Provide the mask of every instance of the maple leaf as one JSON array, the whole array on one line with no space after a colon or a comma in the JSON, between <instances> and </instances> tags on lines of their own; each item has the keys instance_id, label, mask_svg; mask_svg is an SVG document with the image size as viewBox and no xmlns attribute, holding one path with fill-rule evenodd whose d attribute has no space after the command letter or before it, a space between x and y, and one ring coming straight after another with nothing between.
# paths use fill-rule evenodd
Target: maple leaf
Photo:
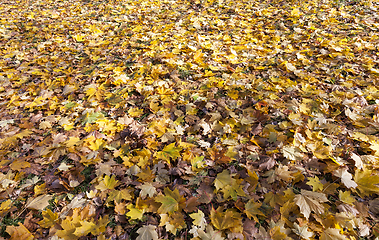
<instances>
[{"instance_id":1,"label":"maple leaf","mask_svg":"<svg viewBox=\"0 0 379 240\"><path fill-rule=\"evenodd\" d=\"M179 212L175 212L175 213L169 215L167 214L160 214L161 220L159 226L165 226L166 230L172 233L172 234L176 234L177 232L178 231L182 229L186 226L186 224L184 220L183 214Z\"/></svg>"},{"instance_id":2,"label":"maple leaf","mask_svg":"<svg viewBox=\"0 0 379 240\"><path fill-rule=\"evenodd\" d=\"M199 157L195 157L191 159L192 170L194 171L198 171L203 168L204 168L205 165L204 156L197 156Z\"/></svg>"},{"instance_id":3,"label":"maple leaf","mask_svg":"<svg viewBox=\"0 0 379 240\"><path fill-rule=\"evenodd\" d=\"M309 218L310 214L313 210L316 214L322 214L324 211L324 205L323 207L321 203L329 201L328 200L325 194L316 192L309 191L302 189L301 188L301 193L296 195L294 198L294 202L299 206L300 210L300 211L304 216L307 220Z\"/></svg>"},{"instance_id":4,"label":"maple leaf","mask_svg":"<svg viewBox=\"0 0 379 240\"><path fill-rule=\"evenodd\" d=\"M201 228L199 229L204 229L207 223L206 224L205 214L200 210L199 209L197 213L193 213L189 215L193 220L193 224L199 227Z\"/></svg>"},{"instance_id":5,"label":"maple leaf","mask_svg":"<svg viewBox=\"0 0 379 240\"><path fill-rule=\"evenodd\" d=\"M269 232L270 235L273 240L278 240L282 239L289 240L288 236L287 235L287 234L282 231L283 229L279 226L275 226L271 228Z\"/></svg>"},{"instance_id":6,"label":"maple leaf","mask_svg":"<svg viewBox=\"0 0 379 240\"><path fill-rule=\"evenodd\" d=\"M52 209L47 209L47 210L42 212L43 220L39 221L38 223L41 227L45 228L49 228L55 225L58 219L58 213L54 213L50 210Z\"/></svg>"},{"instance_id":7,"label":"maple leaf","mask_svg":"<svg viewBox=\"0 0 379 240\"><path fill-rule=\"evenodd\" d=\"M158 213L172 213L176 211L178 211L183 208L183 206L185 203L185 198L183 197L179 194L179 191L176 187L172 192L167 186L164 190L165 195L159 195L155 197L155 201L158 202L162 203L162 204L158 210Z\"/></svg>"},{"instance_id":8,"label":"maple leaf","mask_svg":"<svg viewBox=\"0 0 379 240\"><path fill-rule=\"evenodd\" d=\"M244 211L249 219L251 219L252 216L256 222L260 222L259 221L256 215L265 216L259 209L260 208L262 204L256 202L252 199L245 204L245 209Z\"/></svg>"},{"instance_id":9,"label":"maple leaf","mask_svg":"<svg viewBox=\"0 0 379 240\"><path fill-rule=\"evenodd\" d=\"M283 205L284 201L284 196L278 193L268 192L268 193L264 195L264 201L265 203L269 203L270 206L274 208L277 204L281 206Z\"/></svg>"},{"instance_id":10,"label":"maple leaf","mask_svg":"<svg viewBox=\"0 0 379 240\"><path fill-rule=\"evenodd\" d=\"M125 215L131 218L132 219L137 219L141 220L143 216L144 212L144 210L139 209L133 206L133 204L128 204L127 207L128 210L129 208L129 212Z\"/></svg>"},{"instance_id":11,"label":"maple leaf","mask_svg":"<svg viewBox=\"0 0 379 240\"><path fill-rule=\"evenodd\" d=\"M76 226L74 223L72 223L70 219L63 219L61 223L62 230L58 230L56 233L57 236L66 240L70 240L71 239L75 240L79 238L73 233L75 232L77 227Z\"/></svg>"},{"instance_id":12,"label":"maple leaf","mask_svg":"<svg viewBox=\"0 0 379 240\"><path fill-rule=\"evenodd\" d=\"M297 160L299 161L303 159L304 156L303 155L298 148L291 146L285 146L280 150L282 150L283 156L289 159L290 160L296 161Z\"/></svg>"},{"instance_id":13,"label":"maple leaf","mask_svg":"<svg viewBox=\"0 0 379 240\"><path fill-rule=\"evenodd\" d=\"M148 194L150 198L152 198L156 192L156 188L150 183L147 182L145 183L144 184L137 187L141 189L140 193L140 197L143 199L145 199Z\"/></svg>"},{"instance_id":14,"label":"maple leaf","mask_svg":"<svg viewBox=\"0 0 379 240\"><path fill-rule=\"evenodd\" d=\"M41 179L37 176L35 176L31 179L27 179L24 184L20 187L21 190L30 186L37 184L40 180Z\"/></svg>"},{"instance_id":15,"label":"maple leaf","mask_svg":"<svg viewBox=\"0 0 379 240\"><path fill-rule=\"evenodd\" d=\"M359 192L363 196L368 196L372 194L379 193L379 187L375 186L379 183L379 176L375 174L372 174L372 170L365 169L361 171L357 169L355 172L354 181L357 183Z\"/></svg>"},{"instance_id":16,"label":"maple leaf","mask_svg":"<svg viewBox=\"0 0 379 240\"><path fill-rule=\"evenodd\" d=\"M128 189L116 190L114 190L109 193L106 203L110 203L109 202L114 200L115 202L120 203L122 199L123 200L132 200L133 198L133 196L130 189L126 188Z\"/></svg>"},{"instance_id":17,"label":"maple leaf","mask_svg":"<svg viewBox=\"0 0 379 240\"><path fill-rule=\"evenodd\" d=\"M180 151L183 149L180 147L175 147L175 142L164 147L162 151L158 152L157 152L156 156L159 160L160 159L167 161L170 165L170 159L175 160L179 157L180 157Z\"/></svg>"},{"instance_id":18,"label":"maple leaf","mask_svg":"<svg viewBox=\"0 0 379 240\"><path fill-rule=\"evenodd\" d=\"M176 212L170 215L170 221L169 221L171 225L176 229L172 231L170 231L174 234L176 234L176 232L181 230L182 229L187 226L185 221L184 218L183 214L180 212Z\"/></svg>"},{"instance_id":19,"label":"maple leaf","mask_svg":"<svg viewBox=\"0 0 379 240\"><path fill-rule=\"evenodd\" d=\"M352 204L357 200L353 197L352 197L350 192L348 191L343 192L343 191L340 190L339 193L339 199L343 202L347 204Z\"/></svg>"},{"instance_id":20,"label":"maple leaf","mask_svg":"<svg viewBox=\"0 0 379 240\"><path fill-rule=\"evenodd\" d=\"M243 179L251 185L248 187L248 191L250 192L254 192L259 182L259 178L256 172L248 170L247 169L248 173L247 171L248 175L249 176Z\"/></svg>"},{"instance_id":21,"label":"maple leaf","mask_svg":"<svg viewBox=\"0 0 379 240\"><path fill-rule=\"evenodd\" d=\"M74 235L79 236L77 237L85 236L90 233L96 233L97 231L97 227L95 223L87 221L80 221L81 226L76 228L74 232Z\"/></svg>"},{"instance_id":22,"label":"maple leaf","mask_svg":"<svg viewBox=\"0 0 379 240\"><path fill-rule=\"evenodd\" d=\"M135 239L138 240L158 240L158 235L156 231L156 226L150 225L145 225L138 229L137 232L140 235Z\"/></svg>"},{"instance_id":23,"label":"maple leaf","mask_svg":"<svg viewBox=\"0 0 379 240\"><path fill-rule=\"evenodd\" d=\"M119 203L115 201L115 212L120 215L122 215L126 213L126 203L121 202Z\"/></svg>"},{"instance_id":24,"label":"maple leaf","mask_svg":"<svg viewBox=\"0 0 379 240\"><path fill-rule=\"evenodd\" d=\"M339 229L333 228L328 228L321 233L320 240L347 240L347 238L343 235L341 234Z\"/></svg>"},{"instance_id":25,"label":"maple leaf","mask_svg":"<svg viewBox=\"0 0 379 240\"><path fill-rule=\"evenodd\" d=\"M217 1L213 0L169 1L75 1L63 1L34 1L19 5L19 1L5 1L1 6L0 40L2 57L0 61L0 171L1 218L25 217L24 230L19 226L7 226L12 239L31 237L9 231L18 229L21 234L27 228L35 238L76 239L97 238L131 236L139 240L165 238L172 233L177 238L190 238L183 229L188 228L194 240L247 239L344 239L378 236L375 225L371 236L368 224L376 213L377 198L364 199L379 193L377 165L379 158L378 83L377 40L377 1L355 1L340 8L341 1L308 2L299 4L273 4L269 1ZM95 221L104 212L118 213L116 227L110 226L105 234L106 219ZM334 203L326 210L325 196L336 196L337 191L342 204ZM53 211L46 209L47 200L53 194L57 208ZM42 220L33 218L34 211L42 211ZM212 207L226 207L210 216ZM165 188L177 189L179 194L166 193ZM370 215L366 210L367 202L359 200L369 200ZM24 208L16 210L26 197ZM154 225L160 217L159 231ZM302 193L294 194L293 185ZM250 219L260 220L259 227ZM148 226L140 225L145 218ZM125 216L129 222L125 228Z\"/></svg>"},{"instance_id":26,"label":"maple leaf","mask_svg":"<svg viewBox=\"0 0 379 240\"><path fill-rule=\"evenodd\" d=\"M199 229L197 230L198 234L201 239L202 240L225 240L225 239L222 235L221 231L215 231L211 225L208 225L206 229L206 232L201 229Z\"/></svg>"},{"instance_id":27,"label":"maple leaf","mask_svg":"<svg viewBox=\"0 0 379 240\"><path fill-rule=\"evenodd\" d=\"M312 186L312 191L318 191L318 190L322 191L324 186L323 185L320 181L318 177L316 176L313 178L308 178L309 180L306 184L310 186Z\"/></svg>"},{"instance_id":28,"label":"maple leaf","mask_svg":"<svg viewBox=\"0 0 379 240\"><path fill-rule=\"evenodd\" d=\"M214 181L214 186L215 184L216 190L217 190L221 189L232 184L232 176L236 175L234 174L230 174L228 170L223 170L223 172L219 173Z\"/></svg>"},{"instance_id":29,"label":"maple leaf","mask_svg":"<svg viewBox=\"0 0 379 240\"><path fill-rule=\"evenodd\" d=\"M243 185L241 184L243 181L243 179L232 179L232 184L222 189L224 199L228 199L229 197L229 196L235 201L237 200L238 196L246 196L246 195L243 189Z\"/></svg>"},{"instance_id":30,"label":"maple leaf","mask_svg":"<svg viewBox=\"0 0 379 240\"><path fill-rule=\"evenodd\" d=\"M105 175L105 176L99 184L99 185L96 186L96 189L99 189L100 191L111 190L115 188L118 184L118 180L115 180L115 176L113 174L110 178L109 175Z\"/></svg>"},{"instance_id":31,"label":"maple leaf","mask_svg":"<svg viewBox=\"0 0 379 240\"><path fill-rule=\"evenodd\" d=\"M301 238L309 240L314 234L313 233L308 231L308 226L306 225L300 227L297 223L294 223L294 229L292 229L294 233L301 237Z\"/></svg>"},{"instance_id":32,"label":"maple leaf","mask_svg":"<svg viewBox=\"0 0 379 240\"><path fill-rule=\"evenodd\" d=\"M9 198L8 200L2 202L0 206L0 216L3 217L8 211L9 210L12 208L12 202Z\"/></svg>"},{"instance_id":33,"label":"maple leaf","mask_svg":"<svg viewBox=\"0 0 379 240\"><path fill-rule=\"evenodd\" d=\"M17 227L15 226L6 226L6 230L5 230L10 236L10 240L33 240L34 238L34 237L30 232L23 224L19 222Z\"/></svg>"},{"instance_id":34,"label":"maple leaf","mask_svg":"<svg viewBox=\"0 0 379 240\"><path fill-rule=\"evenodd\" d=\"M219 207L217 210L211 209L211 214L210 218L212 223L215 228L219 230L223 230L240 226L242 226L241 218L241 214L229 209L224 212L222 207Z\"/></svg>"}]
</instances>

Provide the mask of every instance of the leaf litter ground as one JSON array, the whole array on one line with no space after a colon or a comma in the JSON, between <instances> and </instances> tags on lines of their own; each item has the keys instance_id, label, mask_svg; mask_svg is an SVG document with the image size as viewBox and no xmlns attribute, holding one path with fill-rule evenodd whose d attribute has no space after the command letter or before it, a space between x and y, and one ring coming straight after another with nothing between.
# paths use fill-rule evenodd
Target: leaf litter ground
<instances>
[{"instance_id":1,"label":"leaf litter ground","mask_svg":"<svg viewBox=\"0 0 379 240\"><path fill-rule=\"evenodd\" d=\"M1 237L13 239L265 239L372 239L379 236L379 187L378 163L379 157L379 71L378 38L379 22L377 1L303 1L299 2L210 0L206 1L125 1L4 1L0 5L0 130L0 211Z\"/></svg>"}]
</instances>

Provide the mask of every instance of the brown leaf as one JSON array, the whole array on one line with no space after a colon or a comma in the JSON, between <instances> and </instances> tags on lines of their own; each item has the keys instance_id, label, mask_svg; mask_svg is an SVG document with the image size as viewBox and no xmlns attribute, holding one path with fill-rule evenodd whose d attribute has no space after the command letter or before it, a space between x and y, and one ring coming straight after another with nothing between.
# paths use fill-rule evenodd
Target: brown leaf
<instances>
[{"instance_id":1,"label":"brown leaf","mask_svg":"<svg viewBox=\"0 0 379 240\"><path fill-rule=\"evenodd\" d=\"M243 235L245 236L246 240L253 240L255 235L258 233L258 228L255 227L256 223L255 221L247 219L243 223Z\"/></svg>"},{"instance_id":2,"label":"brown leaf","mask_svg":"<svg viewBox=\"0 0 379 240\"><path fill-rule=\"evenodd\" d=\"M197 206L200 204L199 199L198 197L193 197L195 196L191 197L186 201L186 207L184 209L187 213L196 211L197 210Z\"/></svg>"}]
</instances>

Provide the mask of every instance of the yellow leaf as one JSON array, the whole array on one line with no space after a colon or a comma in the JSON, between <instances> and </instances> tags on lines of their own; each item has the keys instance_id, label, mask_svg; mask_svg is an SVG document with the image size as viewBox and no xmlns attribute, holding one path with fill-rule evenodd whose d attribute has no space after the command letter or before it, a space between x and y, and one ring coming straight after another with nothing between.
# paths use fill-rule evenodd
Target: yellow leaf
<instances>
[{"instance_id":1,"label":"yellow leaf","mask_svg":"<svg viewBox=\"0 0 379 240\"><path fill-rule=\"evenodd\" d=\"M73 38L74 39L78 42L83 42L85 39L85 35L81 34L76 34L78 35L74 35L72 36Z\"/></svg>"},{"instance_id":2,"label":"yellow leaf","mask_svg":"<svg viewBox=\"0 0 379 240\"><path fill-rule=\"evenodd\" d=\"M359 193L363 196L369 196L373 194L378 194L379 192L379 188L375 185L379 184L379 176L375 174L372 174L372 171L367 169L362 170L364 171L356 170L355 173L354 179L358 186Z\"/></svg>"},{"instance_id":3,"label":"yellow leaf","mask_svg":"<svg viewBox=\"0 0 379 240\"><path fill-rule=\"evenodd\" d=\"M14 171L18 171L25 168L29 168L31 166L30 163L20 159L16 159L16 160L11 163L13 164L10 164L10 168Z\"/></svg>"},{"instance_id":4,"label":"yellow leaf","mask_svg":"<svg viewBox=\"0 0 379 240\"><path fill-rule=\"evenodd\" d=\"M204 63L203 62L202 58L204 54L203 54L201 49L199 49L199 51L198 49L194 55L194 59L196 63L200 64Z\"/></svg>"},{"instance_id":5,"label":"yellow leaf","mask_svg":"<svg viewBox=\"0 0 379 240\"><path fill-rule=\"evenodd\" d=\"M86 221L80 221L81 226L75 229L74 235L77 235L75 236L80 237L88 235L90 233L97 232L97 227L95 223Z\"/></svg>"},{"instance_id":6,"label":"yellow leaf","mask_svg":"<svg viewBox=\"0 0 379 240\"><path fill-rule=\"evenodd\" d=\"M114 200L115 202L120 203L122 199L123 200L132 200L133 198L133 194L131 189L127 188L126 189L118 190L114 190L109 193L106 203L107 203Z\"/></svg>"},{"instance_id":7,"label":"yellow leaf","mask_svg":"<svg viewBox=\"0 0 379 240\"><path fill-rule=\"evenodd\" d=\"M229 209L224 212L222 207L219 207L217 210L211 209L211 220L212 224L216 229L220 230L224 230L237 227L241 225L242 225L242 221L241 214L235 211Z\"/></svg>"},{"instance_id":8,"label":"yellow leaf","mask_svg":"<svg viewBox=\"0 0 379 240\"><path fill-rule=\"evenodd\" d=\"M137 107L135 108L131 108L128 110L128 114L132 117L138 117L142 115L144 111L144 110Z\"/></svg>"},{"instance_id":9,"label":"yellow leaf","mask_svg":"<svg viewBox=\"0 0 379 240\"><path fill-rule=\"evenodd\" d=\"M38 223L41 227L45 228L49 228L53 226L54 226L58 219L58 213L53 213L50 209L46 209L48 210L42 212L43 220L39 221Z\"/></svg>"},{"instance_id":10,"label":"yellow leaf","mask_svg":"<svg viewBox=\"0 0 379 240\"><path fill-rule=\"evenodd\" d=\"M131 218L132 219L137 219L142 220L143 214L144 214L144 210L141 210L133 206L133 204L129 204L128 206L127 204L127 209L129 209L129 212L125 215Z\"/></svg>"},{"instance_id":11,"label":"yellow leaf","mask_svg":"<svg viewBox=\"0 0 379 240\"><path fill-rule=\"evenodd\" d=\"M299 17L301 14L299 9L298 8L294 8L291 12L290 15L293 17Z\"/></svg>"},{"instance_id":12,"label":"yellow leaf","mask_svg":"<svg viewBox=\"0 0 379 240\"><path fill-rule=\"evenodd\" d=\"M318 191L318 190L322 191L323 189L323 184L322 184L317 176L313 177L315 178L308 178L309 180L306 184L310 186L312 186L312 191Z\"/></svg>"},{"instance_id":13,"label":"yellow leaf","mask_svg":"<svg viewBox=\"0 0 379 240\"><path fill-rule=\"evenodd\" d=\"M193 220L193 224L199 227L201 228L199 229L204 229L207 224L205 217L205 214L200 210L199 209L197 213L193 213L189 215Z\"/></svg>"},{"instance_id":14,"label":"yellow leaf","mask_svg":"<svg viewBox=\"0 0 379 240\"><path fill-rule=\"evenodd\" d=\"M109 189L110 190L114 189L118 184L118 180L115 180L115 176L113 174L110 178L108 175L105 175L105 176L101 182L94 188L101 190L99 191L104 191Z\"/></svg>"},{"instance_id":15,"label":"yellow leaf","mask_svg":"<svg viewBox=\"0 0 379 240\"><path fill-rule=\"evenodd\" d=\"M379 141L371 141L370 144L369 148L374 151L375 151L375 154L373 155L378 156L379 156Z\"/></svg>"},{"instance_id":16,"label":"yellow leaf","mask_svg":"<svg viewBox=\"0 0 379 240\"><path fill-rule=\"evenodd\" d=\"M232 176L236 175L234 174L230 174L228 170L224 169L223 172L219 173L214 181L214 184L216 188L216 190L223 188L232 184Z\"/></svg>"},{"instance_id":17,"label":"yellow leaf","mask_svg":"<svg viewBox=\"0 0 379 240\"><path fill-rule=\"evenodd\" d=\"M37 196L45 192L46 188L46 183L44 183L40 185L36 185L34 188L35 197L36 196Z\"/></svg>"},{"instance_id":18,"label":"yellow leaf","mask_svg":"<svg viewBox=\"0 0 379 240\"><path fill-rule=\"evenodd\" d=\"M202 169L205 165L204 156L197 156L199 157L195 157L191 159L192 172L193 171L198 171Z\"/></svg>"},{"instance_id":19,"label":"yellow leaf","mask_svg":"<svg viewBox=\"0 0 379 240\"><path fill-rule=\"evenodd\" d=\"M249 219L251 219L251 216L257 222L259 222L257 215L266 216L258 209L260 208L262 204L254 201L255 200L251 199L245 205L245 211L244 211Z\"/></svg>"},{"instance_id":20,"label":"yellow leaf","mask_svg":"<svg viewBox=\"0 0 379 240\"><path fill-rule=\"evenodd\" d=\"M333 228L328 228L321 233L320 240L347 240L348 238L341 234L339 229Z\"/></svg>"},{"instance_id":21,"label":"yellow leaf","mask_svg":"<svg viewBox=\"0 0 379 240\"><path fill-rule=\"evenodd\" d=\"M9 199L1 203L0 208L0 216L3 216L6 212L7 211L10 209L11 209L12 205L12 201Z\"/></svg>"},{"instance_id":22,"label":"yellow leaf","mask_svg":"<svg viewBox=\"0 0 379 240\"><path fill-rule=\"evenodd\" d=\"M89 148L94 151L96 151L102 149L102 148L106 142L102 139L97 139L94 141L89 142L90 144Z\"/></svg>"},{"instance_id":23,"label":"yellow leaf","mask_svg":"<svg viewBox=\"0 0 379 240\"><path fill-rule=\"evenodd\" d=\"M51 122L46 121L42 121L39 126L40 129L44 130L52 128L51 124L49 123Z\"/></svg>"},{"instance_id":24,"label":"yellow leaf","mask_svg":"<svg viewBox=\"0 0 379 240\"><path fill-rule=\"evenodd\" d=\"M10 236L10 240L32 240L35 238L23 224L19 222L19 226L8 226L6 227L6 231Z\"/></svg>"},{"instance_id":25,"label":"yellow leaf","mask_svg":"<svg viewBox=\"0 0 379 240\"><path fill-rule=\"evenodd\" d=\"M80 138L76 137L70 137L69 140L65 141L66 148L67 147L69 148L79 144L80 142Z\"/></svg>"},{"instance_id":26,"label":"yellow leaf","mask_svg":"<svg viewBox=\"0 0 379 240\"><path fill-rule=\"evenodd\" d=\"M180 147L175 147L175 142L173 143L168 145L164 147L164 149L156 154L156 156L159 160L160 159L167 161L170 165L170 157L172 160L176 160L179 156L180 158L180 151L183 149Z\"/></svg>"},{"instance_id":27,"label":"yellow leaf","mask_svg":"<svg viewBox=\"0 0 379 240\"><path fill-rule=\"evenodd\" d=\"M352 204L356 201L354 197L351 196L350 191L346 191L344 192L340 190L339 193L339 197L340 201L341 201L347 204Z\"/></svg>"}]
</instances>

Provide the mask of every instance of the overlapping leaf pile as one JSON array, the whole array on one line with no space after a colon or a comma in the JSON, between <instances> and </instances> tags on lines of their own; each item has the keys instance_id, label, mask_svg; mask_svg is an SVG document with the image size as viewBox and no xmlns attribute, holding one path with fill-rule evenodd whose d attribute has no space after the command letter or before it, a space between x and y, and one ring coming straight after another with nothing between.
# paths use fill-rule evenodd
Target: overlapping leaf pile
<instances>
[{"instance_id":1,"label":"overlapping leaf pile","mask_svg":"<svg viewBox=\"0 0 379 240\"><path fill-rule=\"evenodd\" d=\"M373 238L378 236L379 190L378 162L379 158L379 54L379 28L378 5L376 1L310 1L292 2L221 0L189 1L185 0L57 1L4 1L0 5L0 129L0 212L2 237L14 239L218 239L346 239Z\"/></svg>"}]
</instances>

